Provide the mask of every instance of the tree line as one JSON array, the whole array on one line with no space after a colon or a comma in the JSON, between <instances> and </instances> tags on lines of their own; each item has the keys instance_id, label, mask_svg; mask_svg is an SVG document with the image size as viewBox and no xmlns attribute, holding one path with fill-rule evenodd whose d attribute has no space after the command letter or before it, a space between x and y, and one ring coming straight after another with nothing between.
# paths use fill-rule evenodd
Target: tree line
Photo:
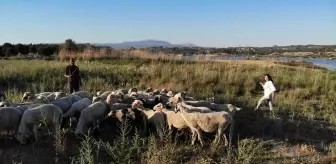
<instances>
[{"instance_id":1,"label":"tree line","mask_svg":"<svg viewBox=\"0 0 336 164\"><path fill-rule=\"evenodd\" d=\"M267 55L272 53L293 52L310 52L315 53L332 52L336 52L336 45L294 45L292 46L284 46L262 47L239 47L217 48L188 47L158 47L142 48L142 50L147 50L154 53L156 52L160 52L168 54L213 54L224 53L238 55ZM47 56L58 54L61 49L69 51L80 52L87 48L96 49L106 48L110 50L112 49L111 47L101 46L96 46L89 44L76 44L76 42L71 39L67 39L64 43L60 44L17 44L5 43L2 45L0 45L0 57L5 57L14 56L19 54L21 55L36 54L40 55Z\"/></svg>"},{"instance_id":2,"label":"tree line","mask_svg":"<svg viewBox=\"0 0 336 164\"><path fill-rule=\"evenodd\" d=\"M89 44L77 44L71 39L67 39L64 43L60 44L20 44L22 43L17 44L5 43L2 45L0 45L0 57L6 57L15 56L20 54L21 55L36 54L45 56L56 55L62 49L69 51L73 51L75 52L82 51L86 48L90 47L95 49L100 48Z\"/></svg>"}]
</instances>

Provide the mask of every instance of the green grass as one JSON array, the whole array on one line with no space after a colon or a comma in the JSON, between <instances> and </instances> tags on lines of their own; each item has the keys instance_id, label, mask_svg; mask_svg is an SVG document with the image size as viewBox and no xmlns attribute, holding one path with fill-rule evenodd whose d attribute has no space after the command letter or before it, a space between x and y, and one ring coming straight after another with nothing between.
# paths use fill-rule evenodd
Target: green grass
<instances>
[{"instance_id":1,"label":"green grass","mask_svg":"<svg viewBox=\"0 0 336 164\"><path fill-rule=\"evenodd\" d=\"M106 60L102 61L76 61L83 75L83 90L95 93L100 90L109 90L121 88L137 87L141 89L149 87L161 89L165 88L178 91L186 90L193 96L199 99L213 96L213 91L220 89L225 93L216 96L216 103L232 103L244 108L242 112L236 114L235 136L239 148L226 149L223 145L215 149L211 147L203 149L197 146L191 148L189 140L182 143L173 141L166 141L162 143L150 137L146 139L134 139L131 144L126 145L121 142L107 144L92 140L86 140L82 142L81 149L71 153L73 158L73 163L89 163L104 160L122 163L183 163L187 162L206 163L218 163L230 160L234 163L261 163L268 161L285 160L276 153L268 153L271 148L263 141L258 142L252 138L268 139L272 138L288 144L312 144L317 141L328 143L335 139L334 135L336 124L336 72L310 68L263 64L257 65L235 62L193 62L171 61L141 60ZM7 94L10 101L15 102L20 101L23 91L29 91L37 92L65 90L66 80L63 76L67 62L53 61L0 60L0 85L8 87ZM262 94L261 90L256 89L256 83L266 72L271 74L277 88L275 112L256 112L252 111ZM56 145L57 152L68 150L61 145L61 141L57 138ZM298 159L309 163L311 159L307 157ZM70 157L60 157L59 161L63 159L68 162ZM123 154L129 158L122 158ZM70 152L64 152L60 156ZM290 157L289 161L295 159Z\"/></svg>"}]
</instances>

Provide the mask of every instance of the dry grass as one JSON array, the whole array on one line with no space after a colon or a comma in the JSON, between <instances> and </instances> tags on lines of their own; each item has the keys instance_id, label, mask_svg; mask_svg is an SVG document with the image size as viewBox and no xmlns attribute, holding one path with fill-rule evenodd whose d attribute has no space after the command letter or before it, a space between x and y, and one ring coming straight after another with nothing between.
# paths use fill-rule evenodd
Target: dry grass
<instances>
[{"instance_id":1,"label":"dry grass","mask_svg":"<svg viewBox=\"0 0 336 164\"><path fill-rule=\"evenodd\" d=\"M109 144L90 139L84 140L81 145L77 139L70 139L70 134L57 133L53 140L45 139L31 145L20 147L14 144L4 150L15 149L12 155L16 162L48 163L48 158L56 163L71 163L71 158L74 163L108 163L112 161L116 163L249 163L264 163L268 161L283 161L288 158L281 156L281 151L272 152L269 150L277 148L275 141L265 142L269 138L288 143L289 147L296 147L299 152L315 154L311 157L289 157L288 162L299 161L303 163L318 163L322 161L330 161L328 155L324 156L320 151L315 150L312 146L315 142L323 142L327 144L335 139L336 117L335 113L336 99L336 73L324 70L274 64L270 61L245 61L193 62L146 59L140 60L113 58L116 60L101 60L97 61L79 60L77 64L83 74L83 89L93 93L99 90L109 90L119 88L137 87L143 89L147 87L172 89L177 91L186 90L195 97L201 99L213 96L213 90L224 90L223 94L215 96L215 101L219 103L232 103L244 108L243 112L237 113L234 138L236 147L227 149L222 145L216 148L207 145L204 149L197 146L191 148L189 140L184 141L178 140L166 140L162 142L151 137L147 138L135 137L125 145L123 140L118 140ZM64 90L66 80L63 76L67 62L53 61L47 61L1 60L0 85L7 88L6 93L10 101L15 102L20 101L23 91L35 91L33 92ZM272 112L256 112L252 111L262 93L257 83L266 71L273 76L276 86L279 90L276 94L276 110ZM334 153L334 144L330 144L328 149L330 154ZM33 152L37 159L31 160L28 154ZM44 154L50 151L50 156ZM35 154L43 154L39 156Z\"/></svg>"}]
</instances>

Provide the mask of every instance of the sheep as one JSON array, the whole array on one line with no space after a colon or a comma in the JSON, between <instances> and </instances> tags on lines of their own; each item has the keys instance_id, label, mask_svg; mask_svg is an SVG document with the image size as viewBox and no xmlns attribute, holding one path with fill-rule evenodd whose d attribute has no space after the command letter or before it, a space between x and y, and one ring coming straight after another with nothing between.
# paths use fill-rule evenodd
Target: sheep
<instances>
[{"instance_id":1,"label":"sheep","mask_svg":"<svg viewBox=\"0 0 336 164\"><path fill-rule=\"evenodd\" d=\"M57 100L51 102L51 104L53 104L61 108L64 114L71 108L72 104L74 104L74 103L79 101L80 99L81 101L81 97L80 97L76 95L68 95L70 96L63 97Z\"/></svg>"},{"instance_id":2,"label":"sheep","mask_svg":"<svg viewBox=\"0 0 336 164\"><path fill-rule=\"evenodd\" d=\"M105 92L104 92L99 95L93 97L92 102L92 103L100 101L105 101L108 95L112 93L114 91L107 91Z\"/></svg>"},{"instance_id":3,"label":"sheep","mask_svg":"<svg viewBox=\"0 0 336 164\"><path fill-rule=\"evenodd\" d=\"M102 121L108 113L109 111L106 104L103 102L96 102L83 109L81 112L78 122L75 132L76 137L77 136L82 135L87 135L88 133L88 127L93 126L95 129L97 126L99 124L97 123ZM99 120L98 122L96 121Z\"/></svg>"},{"instance_id":4,"label":"sheep","mask_svg":"<svg viewBox=\"0 0 336 164\"><path fill-rule=\"evenodd\" d=\"M196 107L191 105L186 104L184 99L182 97L174 98L176 97L171 97L170 99L169 97L169 102L166 104L169 106L174 106L179 103L180 103L189 110L193 112L200 112L205 113L212 112L212 110L210 108L201 106Z\"/></svg>"},{"instance_id":5,"label":"sheep","mask_svg":"<svg viewBox=\"0 0 336 164\"><path fill-rule=\"evenodd\" d=\"M31 102L35 101L37 97L41 95L42 96L46 97L51 94L53 93L51 92L44 92L36 94L35 94L31 92L24 92L23 96L22 97L22 102Z\"/></svg>"},{"instance_id":6,"label":"sheep","mask_svg":"<svg viewBox=\"0 0 336 164\"><path fill-rule=\"evenodd\" d=\"M178 129L183 129L188 127L186 123L183 118L182 119L181 113L175 113L175 111L173 110L166 109L162 103L160 103L153 107L153 109L154 111L158 111L163 112L166 116L166 118L169 130L172 130L172 127L174 127Z\"/></svg>"},{"instance_id":7,"label":"sheep","mask_svg":"<svg viewBox=\"0 0 336 164\"><path fill-rule=\"evenodd\" d=\"M33 104L26 104L17 106L16 109L20 110L22 113L22 114L27 110L31 108L33 108L41 105L43 105L39 103L35 103Z\"/></svg>"},{"instance_id":8,"label":"sheep","mask_svg":"<svg viewBox=\"0 0 336 164\"><path fill-rule=\"evenodd\" d=\"M180 92L174 95L173 97L176 99L180 98L180 97L186 100L196 100L192 97L188 96L186 92L184 91L182 92Z\"/></svg>"},{"instance_id":9,"label":"sheep","mask_svg":"<svg viewBox=\"0 0 336 164\"><path fill-rule=\"evenodd\" d=\"M46 96L40 95L34 100L34 102L32 103L37 104L48 104L50 102Z\"/></svg>"},{"instance_id":10,"label":"sheep","mask_svg":"<svg viewBox=\"0 0 336 164\"><path fill-rule=\"evenodd\" d=\"M160 91L160 94L167 94L168 92L168 90L164 88Z\"/></svg>"},{"instance_id":11,"label":"sheep","mask_svg":"<svg viewBox=\"0 0 336 164\"><path fill-rule=\"evenodd\" d=\"M173 97L174 95L173 91L168 91L168 93L166 95L169 97Z\"/></svg>"},{"instance_id":12,"label":"sheep","mask_svg":"<svg viewBox=\"0 0 336 164\"><path fill-rule=\"evenodd\" d=\"M119 101L118 97L115 95L111 93L104 102L96 102L90 105L81 111L81 112L77 126L75 132L76 136L83 135L87 135L88 133L88 127L92 126L93 128L97 128L99 123L101 122L110 111L110 106Z\"/></svg>"},{"instance_id":13,"label":"sheep","mask_svg":"<svg viewBox=\"0 0 336 164\"><path fill-rule=\"evenodd\" d=\"M63 92L54 92L49 95L47 97L48 100L51 101L59 99L67 95Z\"/></svg>"},{"instance_id":14,"label":"sheep","mask_svg":"<svg viewBox=\"0 0 336 164\"><path fill-rule=\"evenodd\" d=\"M231 113L229 114L233 114L236 112L234 111L239 111L242 109L240 108L239 108L231 104L220 104L212 103L208 101L204 100L199 100L201 101L184 101L185 104L191 105L195 107L206 107L212 110L213 111L225 111Z\"/></svg>"},{"instance_id":15,"label":"sheep","mask_svg":"<svg viewBox=\"0 0 336 164\"><path fill-rule=\"evenodd\" d=\"M138 89L136 88L130 88L128 92L128 94L131 94L133 92L138 92Z\"/></svg>"},{"instance_id":16,"label":"sheep","mask_svg":"<svg viewBox=\"0 0 336 164\"><path fill-rule=\"evenodd\" d=\"M20 120L22 115L21 111L20 111L14 107L2 107L4 108L0 108L0 134L15 135L19 126Z\"/></svg>"},{"instance_id":17,"label":"sheep","mask_svg":"<svg viewBox=\"0 0 336 164\"><path fill-rule=\"evenodd\" d=\"M138 100L135 100L132 104L132 109L136 109L143 112L146 116L148 125L151 126L150 129L156 130L158 133L160 137L160 138L164 136L163 135L162 127L165 126L165 117L163 113L158 111L148 110L143 107L143 105L142 101Z\"/></svg>"},{"instance_id":18,"label":"sheep","mask_svg":"<svg viewBox=\"0 0 336 164\"><path fill-rule=\"evenodd\" d=\"M130 108L133 106L130 104L118 103L114 103L110 105L109 106L109 107L111 111L123 109Z\"/></svg>"},{"instance_id":19,"label":"sheep","mask_svg":"<svg viewBox=\"0 0 336 164\"><path fill-rule=\"evenodd\" d=\"M128 135L131 130L134 131L132 127L137 126L138 122L135 122L135 115L133 111L132 110L124 109L120 109L118 110L110 111L106 117L101 121L99 125L100 135L104 140L108 139L112 139L112 138L116 133L116 129L118 128L118 124L123 123L121 122L126 121L127 124L122 124L123 126L119 128L127 128L121 130L126 130L128 133L124 135ZM130 128L131 126L131 129L128 128Z\"/></svg>"},{"instance_id":20,"label":"sheep","mask_svg":"<svg viewBox=\"0 0 336 164\"><path fill-rule=\"evenodd\" d=\"M121 101L122 103L131 104L137 99L137 93L136 92L132 92L132 93L124 95L123 99Z\"/></svg>"},{"instance_id":21,"label":"sheep","mask_svg":"<svg viewBox=\"0 0 336 164\"><path fill-rule=\"evenodd\" d=\"M225 129L230 125L233 120L232 116L227 112L214 112L208 113L190 112L187 108L182 105L182 103L178 103L175 107L175 112L180 112L183 118L192 132L192 141L191 145L195 145L194 144L196 140L196 135L198 136L198 140L203 148L203 142L202 131L210 133L213 133L217 131L217 134L214 143L217 144L220 142L222 135L224 135L225 142L225 146L227 146L228 145L226 136L224 132ZM232 132L233 128L231 125L230 132Z\"/></svg>"},{"instance_id":22,"label":"sheep","mask_svg":"<svg viewBox=\"0 0 336 164\"><path fill-rule=\"evenodd\" d=\"M70 108L63 116L65 118L71 117L75 117L77 112L78 113L79 113L84 109L91 104L91 100L87 98L84 98L72 104Z\"/></svg>"},{"instance_id":23,"label":"sheep","mask_svg":"<svg viewBox=\"0 0 336 164\"><path fill-rule=\"evenodd\" d=\"M70 95L76 95L80 97L81 98L85 98L92 99L93 95L85 91L77 91L79 92L75 92Z\"/></svg>"},{"instance_id":24,"label":"sheep","mask_svg":"<svg viewBox=\"0 0 336 164\"><path fill-rule=\"evenodd\" d=\"M169 102L169 98L171 98L163 94L159 94L154 96L157 102L165 104L167 104ZM159 103L155 103L157 104Z\"/></svg>"},{"instance_id":25,"label":"sheep","mask_svg":"<svg viewBox=\"0 0 336 164\"><path fill-rule=\"evenodd\" d=\"M119 92L124 94L124 95L128 93L129 92L125 89L118 89L114 92Z\"/></svg>"},{"instance_id":26,"label":"sheep","mask_svg":"<svg viewBox=\"0 0 336 164\"><path fill-rule=\"evenodd\" d=\"M49 125L53 125L54 126L54 130L61 125L63 116L61 108L55 105L51 104L42 104L42 105L26 110L23 114L21 119L16 137L16 138L21 144L25 144L26 142L26 136L30 133L28 132L32 132L36 142L38 140L37 133L37 126L39 123L43 124L47 126Z\"/></svg>"},{"instance_id":27,"label":"sheep","mask_svg":"<svg viewBox=\"0 0 336 164\"><path fill-rule=\"evenodd\" d=\"M154 90L150 93L148 94L151 96L155 96L160 94L159 90L157 89Z\"/></svg>"},{"instance_id":28,"label":"sheep","mask_svg":"<svg viewBox=\"0 0 336 164\"><path fill-rule=\"evenodd\" d=\"M8 100L4 100L0 102L0 107L9 107L10 105L10 104Z\"/></svg>"}]
</instances>

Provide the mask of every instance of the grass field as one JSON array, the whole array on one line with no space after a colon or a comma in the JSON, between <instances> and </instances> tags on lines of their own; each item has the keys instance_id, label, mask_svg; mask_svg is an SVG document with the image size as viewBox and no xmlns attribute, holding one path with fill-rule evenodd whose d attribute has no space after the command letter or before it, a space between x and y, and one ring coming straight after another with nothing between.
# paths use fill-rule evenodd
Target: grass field
<instances>
[{"instance_id":1,"label":"grass field","mask_svg":"<svg viewBox=\"0 0 336 164\"><path fill-rule=\"evenodd\" d=\"M336 151L336 72L302 67L285 66L272 63L263 63L255 64L248 62L193 62L146 60L125 60L85 61L76 61L82 73L84 85L82 89L94 93L99 90L109 90L119 88L137 87L143 89L148 87L173 89L177 91L186 90L193 96L199 99L215 96L216 103L232 103L244 109L235 116L236 121L233 148L227 148L223 146L215 147L208 145L204 148L197 146L191 147L188 139L168 140L160 142L151 137L144 139L136 136L130 143L123 142L122 137L114 143L107 144L91 139L79 141L68 133L50 137L41 135L41 141L29 145L21 146L13 141L0 141L0 156L5 161L28 163L186 163L264 163L268 161L275 161L287 163L331 163ZM29 91L37 92L65 90L66 80L63 76L67 62L54 61L0 60L0 85L7 88L6 93L10 101L15 102L20 101L23 91ZM262 94L262 90L257 84L265 72L271 74L277 89L275 111L252 111ZM222 90L221 94L214 95L214 91Z\"/></svg>"}]
</instances>

